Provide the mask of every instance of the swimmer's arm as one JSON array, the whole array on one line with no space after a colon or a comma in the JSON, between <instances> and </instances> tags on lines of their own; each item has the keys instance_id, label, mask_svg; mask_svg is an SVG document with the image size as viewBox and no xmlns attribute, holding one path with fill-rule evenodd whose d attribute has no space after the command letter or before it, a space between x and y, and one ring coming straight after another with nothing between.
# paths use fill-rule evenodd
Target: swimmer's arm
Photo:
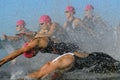
<instances>
[{"instance_id":1,"label":"swimmer's arm","mask_svg":"<svg viewBox=\"0 0 120 80\"><path fill-rule=\"evenodd\" d=\"M91 35L95 36L95 34L93 30L88 26L86 26L81 20L80 22L80 26L82 26L86 31L87 29L88 33L93 34Z\"/></svg>"},{"instance_id":2,"label":"swimmer's arm","mask_svg":"<svg viewBox=\"0 0 120 80\"><path fill-rule=\"evenodd\" d=\"M31 31L27 32L23 32L19 34L21 34L29 36L33 36L38 32L34 32Z\"/></svg>"},{"instance_id":3,"label":"swimmer's arm","mask_svg":"<svg viewBox=\"0 0 120 80\"><path fill-rule=\"evenodd\" d=\"M20 36L7 36L7 39L10 40L17 40L21 38Z\"/></svg>"},{"instance_id":4,"label":"swimmer's arm","mask_svg":"<svg viewBox=\"0 0 120 80\"><path fill-rule=\"evenodd\" d=\"M49 31L45 33L39 33L34 37L38 37L36 36L41 37L51 37L53 35L55 28L57 25L58 24L53 23Z\"/></svg>"},{"instance_id":5,"label":"swimmer's arm","mask_svg":"<svg viewBox=\"0 0 120 80\"><path fill-rule=\"evenodd\" d=\"M50 29L46 35L50 36L49 37L53 35L54 32L56 27L57 27L57 24L55 23L53 23Z\"/></svg>"},{"instance_id":6,"label":"swimmer's arm","mask_svg":"<svg viewBox=\"0 0 120 80\"><path fill-rule=\"evenodd\" d=\"M75 28L82 26L83 26L83 24L81 20L76 18L73 22L74 29Z\"/></svg>"},{"instance_id":7,"label":"swimmer's arm","mask_svg":"<svg viewBox=\"0 0 120 80\"><path fill-rule=\"evenodd\" d=\"M84 16L82 20L83 23L86 19L87 17L88 16Z\"/></svg>"},{"instance_id":8,"label":"swimmer's arm","mask_svg":"<svg viewBox=\"0 0 120 80\"><path fill-rule=\"evenodd\" d=\"M12 40L17 40L21 38L22 37L15 35L17 36L8 36L4 34L2 36L3 39Z\"/></svg>"},{"instance_id":9,"label":"swimmer's arm","mask_svg":"<svg viewBox=\"0 0 120 80\"><path fill-rule=\"evenodd\" d=\"M0 60L0 66L1 66L6 63L14 59L19 56L25 52L30 50L37 46L38 42L38 40L36 39L32 40L34 41L29 42L29 46L23 48L23 47L11 53Z\"/></svg>"},{"instance_id":10,"label":"swimmer's arm","mask_svg":"<svg viewBox=\"0 0 120 80\"><path fill-rule=\"evenodd\" d=\"M63 25L63 29L66 29L67 27L67 23L66 21Z\"/></svg>"}]
</instances>

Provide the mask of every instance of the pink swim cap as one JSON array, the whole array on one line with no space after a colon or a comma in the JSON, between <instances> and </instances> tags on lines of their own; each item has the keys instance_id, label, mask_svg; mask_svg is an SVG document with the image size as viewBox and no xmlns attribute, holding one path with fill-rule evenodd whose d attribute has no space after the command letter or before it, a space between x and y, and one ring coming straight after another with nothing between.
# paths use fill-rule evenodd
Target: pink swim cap
<instances>
[{"instance_id":1,"label":"pink swim cap","mask_svg":"<svg viewBox=\"0 0 120 80\"><path fill-rule=\"evenodd\" d=\"M75 13L75 8L72 6L67 6L65 10L66 11L70 12Z\"/></svg>"},{"instance_id":2,"label":"pink swim cap","mask_svg":"<svg viewBox=\"0 0 120 80\"><path fill-rule=\"evenodd\" d=\"M92 5L88 4L85 8L86 11L94 9L94 7Z\"/></svg>"},{"instance_id":3,"label":"pink swim cap","mask_svg":"<svg viewBox=\"0 0 120 80\"><path fill-rule=\"evenodd\" d=\"M42 15L40 18L39 22L42 23L50 23L51 22L51 18L47 15Z\"/></svg>"},{"instance_id":4,"label":"pink swim cap","mask_svg":"<svg viewBox=\"0 0 120 80\"><path fill-rule=\"evenodd\" d=\"M16 22L16 25L20 26L25 25L25 21L24 20L20 20Z\"/></svg>"},{"instance_id":5,"label":"pink swim cap","mask_svg":"<svg viewBox=\"0 0 120 80\"><path fill-rule=\"evenodd\" d=\"M25 58L32 58L34 55L34 51L32 50L26 52L24 52L23 55ZM24 43L23 48L28 46L28 43Z\"/></svg>"}]
</instances>

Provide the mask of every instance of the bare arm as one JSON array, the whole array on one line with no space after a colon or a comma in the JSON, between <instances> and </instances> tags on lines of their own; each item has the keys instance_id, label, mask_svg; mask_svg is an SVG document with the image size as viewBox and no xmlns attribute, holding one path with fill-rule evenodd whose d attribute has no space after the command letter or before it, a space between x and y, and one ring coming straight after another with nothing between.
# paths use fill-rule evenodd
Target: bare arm
<instances>
[{"instance_id":1,"label":"bare arm","mask_svg":"<svg viewBox=\"0 0 120 80\"><path fill-rule=\"evenodd\" d=\"M50 26L50 30L43 30L45 29L40 30L40 32L36 34L35 38L36 37L51 37L52 36L57 25L58 24L54 23Z\"/></svg>"},{"instance_id":2,"label":"bare arm","mask_svg":"<svg viewBox=\"0 0 120 80\"><path fill-rule=\"evenodd\" d=\"M30 42L29 41L29 46L22 48L19 49L13 52L6 56L2 59L0 61L0 66L1 66L6 63L14 59L25 52L30 50L37 46L38 42L38 40L36 39L34 40Z\"/></svg>"},{"instance_id":3,"label":"bare arm","mask_svg":"<svg viewBox=\"0 0 120 80\"><path fill-rule=\"evenodd\" d=\"M26 33L19 33L19 34L16 34L16 36L20 36L20 38L24 39L25 41L28 41L34 38L35 35L26 34ZM25 39L24 39L25 38Z\"/></svg>"},{"instance_id":4,"label":"bare arm","mask_svg":"<svg viewBox=\"0 0 120 80\"><path fill-rule=\"evenodd\" d=\"M51 25L51 27L47 34L49 37L53 35L54 32L56 27L58 26L56 25L58 24L54 23Z\"/></svg>"},{"instance_id":5,"label":"bare arm","mask_svg":"<svg viewBox=\"0 0 120 80\"><path fill-rule=\"evenodd\" d=\"M17 36L8 36L4 34L2 36L3 39L13 40L17 40L21 38L22 37L15 35Z\"/></svg>"},{"instance_id":6,"label":"bare arm","mask_svg":"<svg viewBox=\"0 0 120 80\"><path fill-rule=\"evenodd\" d=\"M93 30L88 26L87 26L79 19L77 19L76 22L75 21L77 28L79 26L83 27L87 32L88 30L88 33L93 34L91 35L95 36L95 34Z\"/></svg>"},{"instance_id":7,"label":"bare arm","mask_svg":"<svg viewBox=\"0 0 120 80\"><path fill-rule=\"evenodd\" d=\"M21 38L18 36L7 36L7 39L10 40L17 40Z\"/></svg>"},{"instance_id":8,"label":"bare arm","mask_svg":"<svg viewBox=\"0 0 120 80\"><path fill-rule=\"evenodd\" d=\"M23 32L19 33L27 36L35 36L36 32L28 31L30 32Z\"/></svg>"},{"instance_id":9,"label":"bare arm","mask_svg":"<svg viewBox=\"0 0 120 80\"><path fill-rule=\"evenodd\" d=\"M63 25L63 29L66 29L67 27L67 23L66 21Z\"/></svg>"},{"instance_id":10,"label":"bare arm","mask_svg":"<svg viewBox=\"0 0 120 80\"><path fill-rule=\"evenodd\" d=\"M82 26L83 28L83 24L81 20L77 18L73 21L73 25L71 25L75 28Z\"/></svg>"}]
</instances>

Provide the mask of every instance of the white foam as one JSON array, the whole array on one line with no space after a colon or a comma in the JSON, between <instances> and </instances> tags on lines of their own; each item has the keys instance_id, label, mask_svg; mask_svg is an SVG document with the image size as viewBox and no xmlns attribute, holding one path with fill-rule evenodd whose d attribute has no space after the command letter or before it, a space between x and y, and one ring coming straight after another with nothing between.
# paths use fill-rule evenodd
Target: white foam
<instances>
[{"instance_id":1,"label":"white foam","mask_svg":"<svg viewBox=\"0 0 120 80\"><path fill-rule=\"evenodd\" d=\"M19 70L11 74L11 76L10 80L14 80L25 76L26 72L23 71L23 70Z\"/></svg>"}]
</instances>

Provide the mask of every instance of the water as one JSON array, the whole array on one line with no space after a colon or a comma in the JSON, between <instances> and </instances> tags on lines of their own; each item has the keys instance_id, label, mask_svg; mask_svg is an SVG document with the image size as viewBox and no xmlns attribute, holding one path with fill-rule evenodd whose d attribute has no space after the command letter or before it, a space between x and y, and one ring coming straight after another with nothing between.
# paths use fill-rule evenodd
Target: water
<instances>
[{"instance_id":1,"label":"water","mask_svg":"<svg viewBox=\"0 0 120 80\"><path fill-rule=\"evenodd\" d=\"M95 29L97 30L95 31L100 33L96 33L96 37L91 36L83 30L80 32L80 36L79 33L78 32L74 33L70 36L72 40L73 39L75 40L72 42L79 44L79 47L84 51L88 52L92 52L97 51L97 52L101 51L106 53L110 55L114 58L118 60L120 60L119 57L120 57L118 49L119 45L115 45L115 41L116 39L114 37L114 29L111 29L107 27L108 29L106 33L106 28L105 30L103 26L103 31L104 29L103 33L101 29L101 32L99 28ZM22 55L17 58L17 62L16 64L12 64L10 63L6 64L0 68L0 80L16 80L18 78L24 77L25 75L38 69L45 63L51 60L52 60L58 56L58 55L46 53L40 53L36 56L30 59L24 58L23 55ZM119 80L120 78L120 74L118 73L100 74L84 72L79 70L75 70L77 71L69 72L65 73L60 79L61 80ZM22 46L22 42L18 47L17 43L13 45L4 43L3 42L4 48L7 51L1 50L1 53L6 53L2 56L8 55L6 54L7 52L9 53ZM48 77L43 80L48 80L50 79L49 75ZM79 36L78 38L78 34ZM14 48L15 47L17 48Z\"/></svg>"},{"instance_id":2,"label":"water","mask_svg":"<svg viewBox=\"0 0 120 80\"><path fill-rule=\"evenodd\" d=\"M6 64L3 66L2 67L0 70L0 80L16 80L18 78L24 77L25 75L38 69L39 69L40 65L41 66L48 61L49 61L57 57L58 55L51 54L45 53L43 56L43 53L39 53L37 56L30 59L24 58L22 55L16 59L20 61L17 62L17 64L11 65L10 63ZM60 80L119 80L120 78L120 74L118 73L109 73L103 74L86 72L86 71L75 70L75 71L70 72L66 72L61 78L60 76ZM49 76L44 79L42 80L49 80L50 78L50 76Z\"/></svg>"}]
</instances>

